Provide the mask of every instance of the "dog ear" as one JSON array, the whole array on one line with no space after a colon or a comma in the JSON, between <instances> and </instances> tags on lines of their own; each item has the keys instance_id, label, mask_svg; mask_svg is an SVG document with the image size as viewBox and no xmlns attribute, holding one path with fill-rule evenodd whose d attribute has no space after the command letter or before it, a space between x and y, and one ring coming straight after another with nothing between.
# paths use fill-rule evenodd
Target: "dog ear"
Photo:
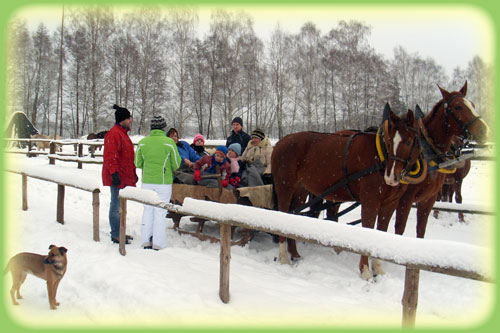
<instances>
[{"instance_id":1,"label":"dog ear","mask_svg":"<svg viewBox=\"0 0 500 333\"><path fill-rule=\"evenodd\" d=\"M61 255L65 255L63 254L67 253L68 250L64 247L59 247L59 251Z\"/></svg>"},{"instance_id":2,"label":"dog ear","mask_svg":"<svg viewBox=\"0 0 500 333\"><path fill-rule=\"evenodd\" d=\"M49 250L53 248L54 247L56 247L56 245L50 245L49 248Z\"/></svg>"}]
</instances>

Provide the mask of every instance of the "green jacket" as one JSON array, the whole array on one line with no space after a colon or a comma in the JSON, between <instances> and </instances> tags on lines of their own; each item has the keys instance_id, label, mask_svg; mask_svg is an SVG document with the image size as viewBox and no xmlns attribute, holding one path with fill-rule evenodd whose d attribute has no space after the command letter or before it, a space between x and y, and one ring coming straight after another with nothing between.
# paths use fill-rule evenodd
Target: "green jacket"
<instances>
[{"instance_id":1,"label":"green jacket","mask_svg":"<svg viewBox=\"0 0 500 333\"><path fill-rule=\"evenodd\" d=\"M158 130L151 130L150 135L140 140L135 155L135 166L142 169L142 183L155 184L173 184L173 172L179 168L181 161L175 142L170 138L165 136L165 132L162 130Z\"/></svg>"}]
</instances>

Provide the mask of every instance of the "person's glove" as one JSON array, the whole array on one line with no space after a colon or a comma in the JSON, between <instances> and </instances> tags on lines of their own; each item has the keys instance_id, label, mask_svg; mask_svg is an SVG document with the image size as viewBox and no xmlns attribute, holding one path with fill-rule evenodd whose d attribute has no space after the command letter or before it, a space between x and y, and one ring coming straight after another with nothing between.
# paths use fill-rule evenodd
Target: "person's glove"
<instances>
[{"instance_id":1,"label":"person's glove","mask_svg":"<svg viewBox=\"0 0 500 333\"><path fill-rule=\"evenodd\" d=\"M237 187L239 186L240 181L240 177L236 176L237 177L230 178L230 180L229 180L232 186L236 188Z\"/></svg>"},{"instance_id":2,"label":"person's glove","mask_svg":"<svg viewBox=\"0 0 500 333\"><path fill-rule=\"evenodd\" d=\"M201 174L200 170L195 170L194 173L194 180L198 182L199 181L201 180Z\"/></svg>"},{"instance_id":3,"label":"person's glove","mask_svg":"<svg viewBox=\"0 0 500 333\"><path fill-rule=\"evenodd\" d=\"M113 186L117 186L121 184L121 180L118 172L116 172L111 175L112 180L112 184Z\"/></svg>"},{"instance_id":4,"label":"person's glove","mask_svg":"<svg viewBox=\"0 0 500 333\"><path fill-rule=\"evenodd\" d=\"M225 179L221 181L221 185L225 188L229 187L228 186L228 181L229 180Z\"/></svg>"}]
</instances>

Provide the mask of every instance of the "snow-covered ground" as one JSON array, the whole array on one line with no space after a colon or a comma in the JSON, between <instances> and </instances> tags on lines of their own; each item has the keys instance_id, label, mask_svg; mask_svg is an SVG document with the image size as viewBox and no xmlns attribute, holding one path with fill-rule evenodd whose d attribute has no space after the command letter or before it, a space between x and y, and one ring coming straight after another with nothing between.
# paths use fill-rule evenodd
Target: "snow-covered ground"
<instances>
[{"instance_id":1,"label":"snow-covered ground","mask_svg":"<svg viewBox=\"0 0 500 333\"><path fill-rule=\"evenodd\" d=\"M68 270L58 289L59 310L55 311L49 309L45 284L42 280L29 276L22 288L23 299L20 306L12 306L7 296L11 278L6 276L4 285L5 305L8 313L15 321L28 326L109 327L140 328L157 326L191 328L232 327L251 329L285 327L298 329L359 327L363 328L400 327L402 314L401 301L404 283L404 267L384 262L385 274L370 282L360 279L358 268L359 256L347 252L335 253L332 249L311 244L298 243L298 249L304 259L291 266L278 264L275 260L279 249L268 234L260 233L244 247L233 246L231 250L230 303L221 303L218 295L220 246L175 232L170 221L167 229L168 247L160 252L140 248L140 224L143 206L134 202L128 202L127 233L134 237L132 244L127 246L127 256L120 256L117 245L110 242L107 215L109 204L109 190L105 187L101 196L100 225L100 242L92 241L92 194L66 186L65 225L55 222L57 186L52 183L28 178L28 211L21 211L20 176L8 173L6 181L9 195L4 197L4 207L9 208L4 244L8 257L22 251L46 253L50 244L68 247ZM476 327L490 318L495 299L495 285L440 274L421 271L416 327ZM460 223L456 213L440 213L439 219L430 216L426 238L456 241L495 249L495 218L483 215L466 215L466 223ZM466 204L491 204L493 196L493 163L473 161L470 175L465 179L462 193ZM47 165L47 156L30 158L8 154L8 165ZM84 165L82 174L100 179L100 165ZM56 161L56 167L61 174L76 170L76 163ZM404 237L415 237L415 213L412 209ZM341 218L341 224L360 218L358 209ZM219 230L215 224L207 223L204 229L216 236ZM194 229L196 224L184 221L183 226ZM388 229L393 232L393 223Z\"/></svg>"}]
</instances>

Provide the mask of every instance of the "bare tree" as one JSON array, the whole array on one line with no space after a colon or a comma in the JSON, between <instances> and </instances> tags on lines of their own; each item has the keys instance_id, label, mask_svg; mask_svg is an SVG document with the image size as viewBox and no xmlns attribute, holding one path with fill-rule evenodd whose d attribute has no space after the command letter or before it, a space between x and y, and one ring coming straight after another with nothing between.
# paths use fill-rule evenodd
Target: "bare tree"
<instances>
[{"instance_id":1,"label":"bare tree","mask_svg":"<svg viewBox=\"0 0 500 333\"><path fill-rule=\"evenodd\" d=\"M189 89L190 83L190 77L188 67L190 62L189 59L192 55L191 51L195 38L195 30L198 20L197 14L194 10L186 8L177 8L169 12L168 29L170 33L168 48L169 52L168 63L169 72L172 83L171 95L172 106L169 108L171 112L171 118L176 125L180 135L183 136L186 121L191 118L194 113L194 98Z\"/></svg>"}]
</instances>

